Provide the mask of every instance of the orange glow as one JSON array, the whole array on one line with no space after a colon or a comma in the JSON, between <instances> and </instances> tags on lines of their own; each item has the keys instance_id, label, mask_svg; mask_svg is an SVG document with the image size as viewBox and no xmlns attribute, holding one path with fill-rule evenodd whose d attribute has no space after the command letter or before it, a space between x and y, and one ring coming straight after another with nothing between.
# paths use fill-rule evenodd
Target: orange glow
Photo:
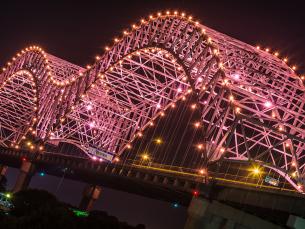
<instances>
[{"instance_id":1,"label":"orange glow","mask_svg":"<svg viewBox=\"0 0 305 229\"><path fill-rule=\"evenodd\" d=\"M203 144L198 144L197 147L200 151L201 150L203 149Z\"/></svg>"},{"instance_id":2,"label":"orange glow","mask_svg":"<svg viewBox=\"0 0 305 229\"><path fill-rule=\"evenodd\" d=\"M197 128L201 127L200 126L200 122L197 122L193 125Z\"/></svg>"}]
</instances>

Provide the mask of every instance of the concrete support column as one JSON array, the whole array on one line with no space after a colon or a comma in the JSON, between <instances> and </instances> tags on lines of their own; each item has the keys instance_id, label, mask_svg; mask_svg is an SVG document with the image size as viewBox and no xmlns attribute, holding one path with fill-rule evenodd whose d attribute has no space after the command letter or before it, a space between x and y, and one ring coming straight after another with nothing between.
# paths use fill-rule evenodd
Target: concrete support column
<instances>
[{"instance_id":1,"label":"concrete support column","mask_svg":"<svg viewBox=\"0 0 305 229\"><path fill-rule=\"evenodd\" d=\"M193 197L193 198L189 206L187 211L188 215L184 229L195 229L199 228L201 229L206 227L204 227L204 223L203 221L206 214L207 210L209 204L207 200L201 198Z\"/></svg>"},{"instance_id":2,"label":"concrete support column","mask_svg":"<svg viewBox=\"0 0 305 229\"><path fill-rule=\"evenodd\" d=\"M2 179L5 175L7 171L8 167L9 166L1 165L0 166L0 181L1 183Z\"/></svg>"},{"instance_id":3,"label":"concrete support column","mask_svg":"<svg viewBox=\"0 0 305 229\"><path fill-rule=\"evenodd\" d=\"M82 198L80 203L79 208L83 210L88 211L92 210L94 202L100 197L101 193L101 187L96 185L88 185L84 190Z\"/></svg>"},{"instance_id":4,"label":"concrete support column","mask_svg":"<svg viewBox=\"0 0 305 229\"><path fill-rule=\"evenodd\" d=\"M27 188L30 182L31 178L34 173L35 167L33 163L28 161L22 161L22 163L19 174L17 178L17 180L14 187L12 191L15 193L19 191Z\"/></svg>"},{"instance_id":5,"label":"concrete support column","mask_svg":"<svg viewBox=\"0 0 305 229\"><path fill-rule=\"evenodd\" d=\"M193 197L193 198L188 209L188 217L184 229L206 229L204 228L213 229L224 229L240 228L255 229L259 228L278 229L283 228L268 221L240 210L219 202L215 201L209 201L201 197ZM293 218L286 224L294 228L305 228L303 223L301 222L305 219L297 219Z\"/></svg>"},{"instance_id":6,"label":"concrete support column","mask_svg":"<svg viewBox=\"0 0 305 229\"><path fill-rule=\"evenodd\" d=\"M298 216L292 215L290 215L287 222L287 226L290 228L297 229L304 229L305 227L305 219Z\"/></svg>"}]
</instances>

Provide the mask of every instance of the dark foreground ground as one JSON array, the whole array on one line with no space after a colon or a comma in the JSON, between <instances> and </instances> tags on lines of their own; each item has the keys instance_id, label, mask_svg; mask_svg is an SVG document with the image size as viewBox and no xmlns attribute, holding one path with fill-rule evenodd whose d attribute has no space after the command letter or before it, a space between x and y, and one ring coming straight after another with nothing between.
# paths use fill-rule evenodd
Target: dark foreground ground
<instances>
[{"instance_id":1,"label":"dark foreground ground","mask_svg":"<svg viewBox=\"0 0 305 229\"><path fill-rule=\"evenodd\" d=\"M0 217L0 228L11 229L58 229L62 228L71 229L82 229L88 228L93 229L97 228L110 229L146 229L142 223L136 226L132 226L127 223L119 221L116 217L108 215L105 211L93 211L85 215L83 214L77 214L74 207L61 202L53 195L46 191L37 189L31 189L22 191L15 194L10 198L14 206L10 212L8 213L1 212Z\"/></svg>"}]
</instances>

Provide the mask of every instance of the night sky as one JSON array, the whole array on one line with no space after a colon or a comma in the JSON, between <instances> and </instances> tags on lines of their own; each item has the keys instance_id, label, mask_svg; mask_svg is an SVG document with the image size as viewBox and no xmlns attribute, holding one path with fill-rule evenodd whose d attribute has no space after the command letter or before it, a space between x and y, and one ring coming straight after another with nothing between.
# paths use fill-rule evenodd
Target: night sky
<instances>
[{"instance_id":1,"label":"night sky","mask_svg":"<svg viewBox=\"0 0 305 229\"><path fill-rule=\"evenodd\" d=\"M82 66L93 62L96 55L102 53L105 46L111 44L113 37L121 35L123 30L140 19L160 10L178 10L191 14L203 24L221 32L255 46L267 47L280 52L280 55L289 57L289 62L298 66L297 72L301 74L305 72L305 16L302 1L278 1L274 0L264 1L149 1L108 1L87 1L80 3L76 1L51 1L47 2L39 1L2 1L0 9L0 65L2 66L17 52L28 45L39 45L49 53ZM104 210L124 221L134 224L142 223L146 224L148 229L167 228L182 228L186 217L186 208L172 208L170 203L163 202L104 188L101 199L96 204L97 209ZM32 179L31 187L46 189L57 195L60 200L78 205L82 190L86 184L64 179L61 186L61 179L49 176L41 177L37 175ZM8 175L9 187L13 185L18 171L10 168Z\"/></svg>"}]
</instances>

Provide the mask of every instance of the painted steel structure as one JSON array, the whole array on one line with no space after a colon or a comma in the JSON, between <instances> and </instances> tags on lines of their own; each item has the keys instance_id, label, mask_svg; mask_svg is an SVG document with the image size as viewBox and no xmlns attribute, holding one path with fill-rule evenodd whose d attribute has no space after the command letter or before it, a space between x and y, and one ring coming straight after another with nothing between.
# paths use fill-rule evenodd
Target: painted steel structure
<instances>
[{"instance_id":1,"label":"painted steel structure","mask_svg":"<svg viewBox=\"0 0 305 229\"><path fill-rule=\"evenodd\" d=\"M203 139L206 165L225 158L232 160L249 160L254 161L277 172L301 192L305 169L304 138L305 130L304 87L302 81L286 63L269 53L258 49L207 27L182 14L166 12L151 16L124 32L123 38L115 39L114 46L107 48L102 56L96 58L95 63L84 68L75 65L44 52L41 48L34 46L27 48L16 55L0 75L0 142L1 146L18 148L26 144L25 140L29 138L36 139L37 144L48 141L65 141L76 145L91 157L97 158L92 148L100 149L119 156L139 134L169 107L178 100L192 94L197 100L196 106L201 112L201 120L204 127ZM32 149L39 146L28 143Z\"/></svg>"}]
</instances>

